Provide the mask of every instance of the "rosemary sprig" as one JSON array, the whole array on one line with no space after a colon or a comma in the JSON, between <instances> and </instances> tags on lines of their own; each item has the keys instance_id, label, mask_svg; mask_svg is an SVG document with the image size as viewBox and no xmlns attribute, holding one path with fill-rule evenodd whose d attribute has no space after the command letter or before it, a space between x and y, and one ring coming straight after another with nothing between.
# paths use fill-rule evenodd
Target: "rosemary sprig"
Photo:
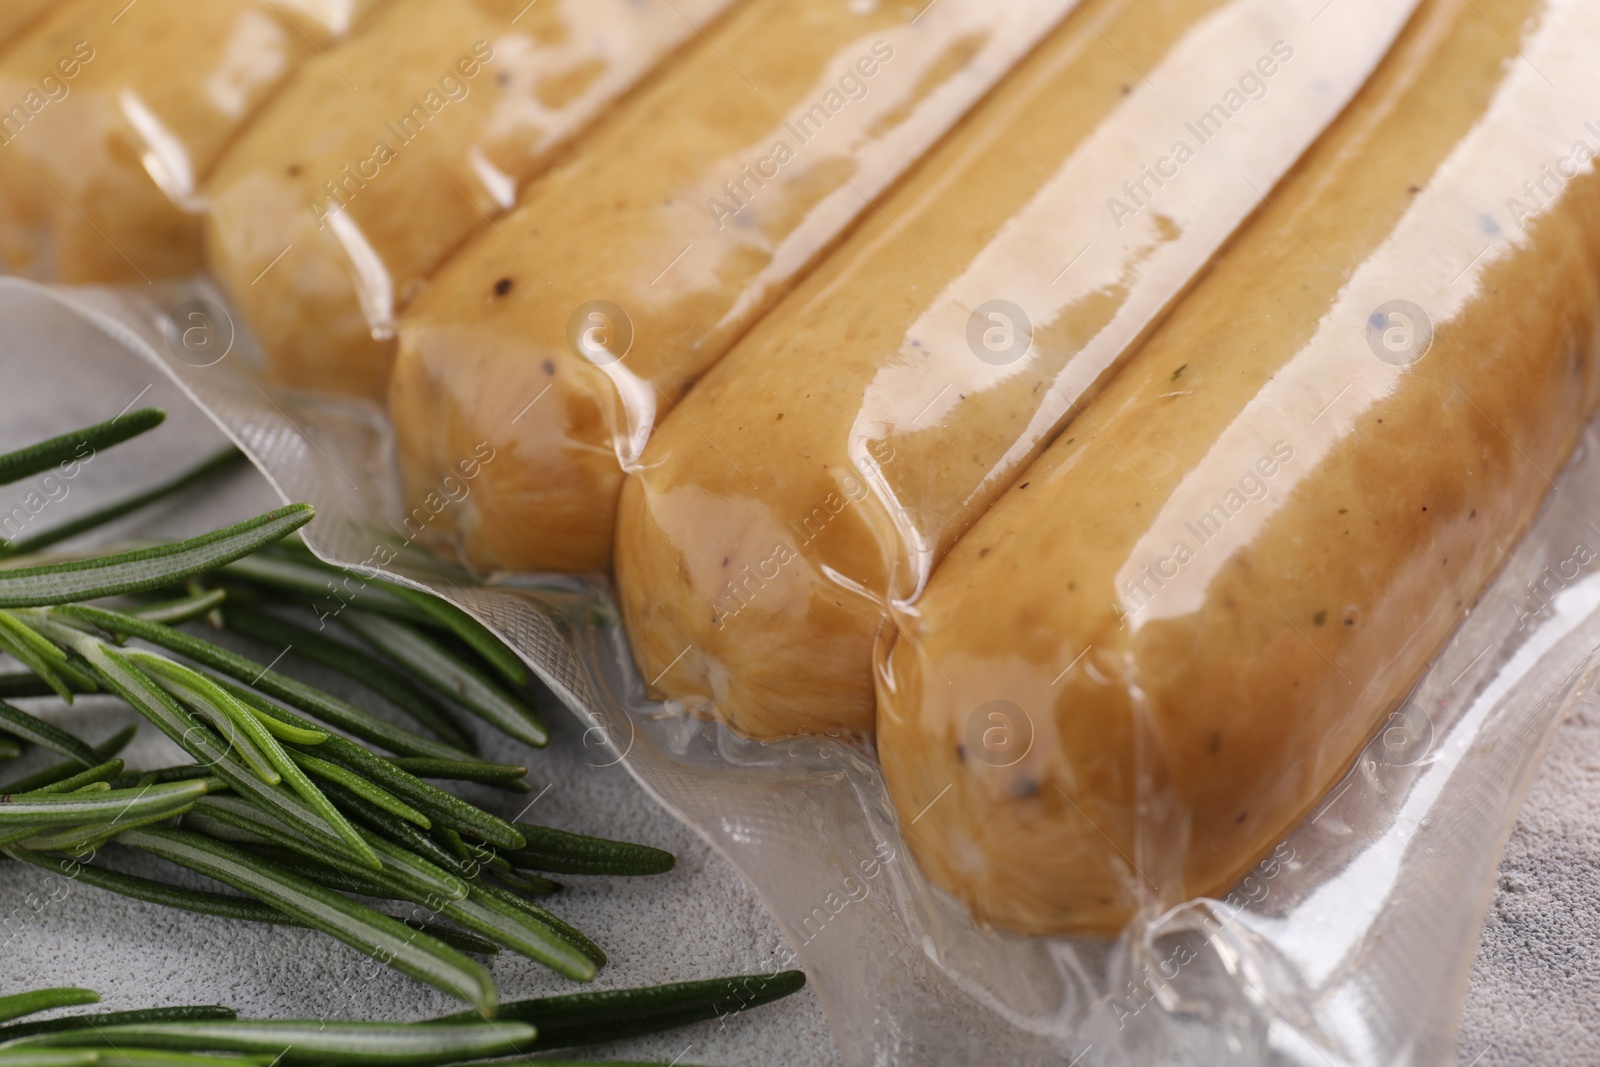
<instances>
[{"instance_id":1,"label":"rosemary sprig","mask_svg":"<svg viewBox=\"0 0 1600 1067\"><path fill-rule=\"evenodd\" d=\"M313 517L309 506L291 505L200 537L67 562L16 559L0 570L0 650L26 667L27 674L0 674L0 698L104 692L120 698L182 748L193 764L148 773L126 772L118 756L134 728L94 746L0 700L0 757L30 746L53 750L68 760L0 788L0 854L133 898L209 915L320 930L492 1015L498 998L489 974L465 955L507 947L580 982L592 979L607 957L586 935L528 897L559 888L528 868L588 874L656 873L673 865L670 853L510 823L424 780L428 777L526 790L526 767L481 762L445 705L450 702L532 745L549 737L525 691L531 676L519 657L470 615L413 589L375 580L362 582L360 608L338 613L368 648L343 643L288 622L245 593L231 605L228 591L254 589L299 600L337 590L343 572L319 561L298 541L279 543ZM279 1062L442 1063L534 1049L534 1029L513 1025L496 1034L468 1021L425 1029L357 1026L311 1038L292 1023L220 1025L228 1020L134 1015L91 1024L118 1037L119 1063L232 1064ZM333 666L406 712L436 739L404 728L176 626L203 616L217 625L221 608L234 628ZM0 478L21 477L159 424L160 412L136 413L0 458ZM27 1062L99 1063L105 1046L84 1027L65 1025L22 1032L0 1029L0 1067ZM224 883L243 897L191 890L74 859L109 843L131 847ZM15 545L0 544L0 555L16 555L76 536L189 486L235 459L230 453L142 494ZM346 894L418 904L451 926L386 916ZM643 1033L689 1016L658 1006L630 1023ZM87 602L153 595L130 608Z\"/></svg>"},{"instance_id":2,"label":"rosemary sprig","mask_svg":"<svg viewBox=\"0 0 1600 1067\"><path fill-rule=\"evenodd\" d=\"M98 598L137 593L169 585L243 557L299 528L312 518L315 510L306 504L291 504L238 524L196 538L91 559L0 571L0 607L10 608L65 604Z\"/></svg>"}]
</instances>

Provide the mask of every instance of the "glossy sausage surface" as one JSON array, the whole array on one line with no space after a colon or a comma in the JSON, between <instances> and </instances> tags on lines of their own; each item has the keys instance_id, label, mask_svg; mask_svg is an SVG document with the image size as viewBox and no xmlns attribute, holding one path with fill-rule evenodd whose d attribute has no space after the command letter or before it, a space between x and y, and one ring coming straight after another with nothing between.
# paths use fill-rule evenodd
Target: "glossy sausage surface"
<instances>
[{"instance_id":1,"label":"glossy sausage surface","mask_svg":"<svg viewBox=\"0 0 1600 1067\"><path fill-rule=\"evenodd\" d=\"M690 39L733 0L449 0L397 0L359 37L307 68L231 150L207 188L206 261L257 333L279 379L294 386L382 398L393 358L395 318L436 267L463 242L516 204L518 190L612 103Z\"/></svg>"},{"instance_id":2,"label":"glossy sausage surface","mask_svg":"<svg viewBox=\"0 0 1600 1067\"><path fill-rule=\"evenodd\" d=\"M1586 126L1599 79L1584 66L1600 35L1594 7L1568 0L1429 0L1371 83L1125 369L956 546L907 615L880 681L879 750L907 839L926 873L985 921L1037 933L1117 929L1141 906L1152 910L1227 887L1323 798L1491 579L1535 513L1599 399L1600 184L1590 160L1600 141Z\"/></svg>"},{"instance_id":3,"label":"glossy sausage surface","mask_svg":"<svg viewBox=\"0 0 1600 1067\"><path fill-rule=\"evenodd\" d=\"M546 571L600 570L609 565L620 484L655 427L680 397L895 178L908 168L1072 8L1072 0L1029 0L998 6L987 0L945 0L927 11L838 0L753 0L656 81L601 122L569 160L527 188L520 207L451 258L403 318L390 406L411 499L423 502L483 442L499 456L471 504L439 515L477 567Z\"/></svg>"},{"instance_id":4,"label":"glossy sausage surface","mask_svg":"<svg viewBox=\"0 0 1600 1067\"><path fill-rule=\"evenodd\" d=\"M1406 0L1338 5L1303 37L1309 12L1274 0L1166 0L1086 5L832 256L731 351L663 422L623 493L615 557L619 591L641 674L668 696L715 712L745 733L763 737L838 729L872 731L872 650L891 602L913 598L945 551L1003 490L1169 302L1359 87L1413 6Z\"/></svg>"},{"instance_id":5,"label":"glossy sausage surface","mask_svg":"<svg viewBox=\"0 0 1600 1067\"><path fill-rule=\"evenodd\" d=\"M306 58L360 27L367 13L388 0L344 0L308 6L257 0L139 0L80 0L57 6L0 56L0 98L10 108L0 135L0 264L8 271L73 283L132 282L189 274L199 268L199 187L227 145Z\"/></svg>"}]
</instances>

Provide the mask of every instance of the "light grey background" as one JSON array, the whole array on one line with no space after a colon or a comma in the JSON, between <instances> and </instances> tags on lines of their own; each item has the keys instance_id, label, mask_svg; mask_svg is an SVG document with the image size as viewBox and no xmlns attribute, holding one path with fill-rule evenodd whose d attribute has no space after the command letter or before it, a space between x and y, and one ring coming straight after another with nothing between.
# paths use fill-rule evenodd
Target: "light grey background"
<instances>
[{"instance_id":1,"label":"light grey background","mask_svg":"<svg viewBox=\"0 0 1600 1067\"><path fill-rule=\"evenodd\" d=\"M0 863L0 995L50 983L97 988L109 1009L177 1003L226 1003L255 1016L408 1019L454 1009L448 999L388 970L375 975L362 955L310 931L255 926L171 912ZM1600 945L1600 712L1585 705L1561 728L1506 851L1468 994L1460 1041L1461 1065L1600 1063L1600 1035L1593 1020L1600 1003ZM484 734L486 756L529 764L538 794L528 818L564 828L650 843L676 852L680 865L669 875L646 879L565 879L567 886L550 904L601 942L612 958L596 986L606 988L768 969L782 945L781 935L748 885L717 853L644 795L620 766L590 767L576 722L558 708L548 709L554 742L542 753ZM173 427L98 457L37 520L41 529L198 461L206 448L176 455L161 442L207 436L205 419L148 369L127 367L127 381L85 389L68 375L7 384L37 397L36 418L0 426L0 449L117 413L103 408L107 394L168 407ZM809 991L751 1014L593 1051L626 1058L713 1064L832 1065L838 1062L819 1003ZM241 468L232 479L195 491L115 530L119 536L186 534L277 505L262 478ZM33 707L93 741L132 721L131 713L109 701L82 700L72 709L44 700ZM526 960L504 954L491 967L506 1000L569 990L573 987ZM179 758L152 729L126 753L132 766L154 767ZM470 798L509 816L534 799L477 789ZM336 692L352 690L311 666L293 663L292 654L281 665ZM32 758L0 770L7 780L31 766ZM0 490L6 508L30 486Z\"/></svg>"}]
</instances>

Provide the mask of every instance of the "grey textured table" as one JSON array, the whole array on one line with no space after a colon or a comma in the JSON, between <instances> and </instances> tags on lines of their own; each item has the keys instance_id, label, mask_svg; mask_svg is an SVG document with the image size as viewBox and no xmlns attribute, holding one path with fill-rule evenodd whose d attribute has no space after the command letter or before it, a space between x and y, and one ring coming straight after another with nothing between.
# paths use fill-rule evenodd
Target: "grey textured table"
<instances>
[{"instance_id":1,"label":"grey textured table","mask_svg":"<svg viewBox=\"0 0 1600 1067\"><path fill-rule=\"evenodd\" d=\"M45 873L5 863L0 874L0 995L43 984L81 984L102 991L107 1009L166 1003L227 1003L250 1015L406 1019L451 1009L446 999L391 971L372 972L363 956L316 934L185 915L118 898L85 886L53 886ZM1600 877L1600 709L1584 707L1562 726L1507 849L1471 982L1459 1045L1462 1065L1600 1063L1600 1034L1592 1020L1600 1003ZM748 885L719 855L645 796L621 767L595 768L582 762L579 729L569 716L551 714L555 737L548 751L534 754L501 739L486 754L530 762L539 792L531 816L560 827L657 844L679 855L678 869L657 879L572 879L554 906L604 944L612 959L598 986L613 987L763 969L780 949L781 935ZM809 991L755 1013L593 1052L667 1061L820 1067L838 1062L819 1002ZM116 532L127 536L187 533L277 504L263 478L243 469L227 483L180 498ZM90 392L67 374L9 385L26 391L40 417L0 424L0 449L55 430L104 417L102 381ZM136 442L96 460L41 523L52 524L137 482L158 453L148 442ZM172 433L205 435L204 418L147 369L130 367L109 392L165 405L172 413ZM84 700L72 709L40 701L48 717L93 739L103 738L133 717L112 702ZM527 961L503 955L492 966L505 998L520 998L571 988ZM148 729L128 754L133 766L157 766L178 758L164 740ZM510 814L527 801L484 791L472 796ZM300 663L293 670L338 692L341 682Z\"/></svg>"}]
</instances>

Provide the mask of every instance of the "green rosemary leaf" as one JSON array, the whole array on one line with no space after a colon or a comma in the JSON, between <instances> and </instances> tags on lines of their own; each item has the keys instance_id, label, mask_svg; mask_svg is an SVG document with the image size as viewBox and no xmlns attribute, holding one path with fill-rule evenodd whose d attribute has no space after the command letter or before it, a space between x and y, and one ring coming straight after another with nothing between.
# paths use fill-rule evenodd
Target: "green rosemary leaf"
<instances>
[{"instance_id":1,"label":"green rosemary leaf","mask_svg":"<svg viewBox=\"0 0 1600 1067\"><path fill-rule=\"evenodd\" d=\"M404 664L436 690L447 694L463 706L507 734L535 747L548 745L549 731L533 707L422 632L379 615L353 610L340 615L340 621L378 651Z\"/></svg>"},{"instance_id":2,"label":"green rosemary leaf","mask_svg":"<svg viewBox=\"0 0 1600 1067\"><path fill-rule=\"evenodd\" d=\"M299 851L281 846L263 843L241 846L251 855L279 869L298 875L325 887L344 893L362 895L382 899L405 899L395 897L389 887L371 877L318 862ZM206 833L206 828L213 820L203 817L197 820L185 818L184 828Z\"/></svg>"},{"instance_id":3,"label":"green rosemary leaf","mask_svg":"<svg viewBox=\"0 0 1600 1067\"><path fill-rule=\"evenodd\" d=\"M0 997L0 1022L5 1022L28 1015L58 1008L97 1003L100 999L99 995L91 990L79 988L51 988Z\"/></svg>"},{"instance_id":4,"label":"green rosemary leaf","mask_svg":"<svg viewBox=\"0 0 1600 1067\"><path fill-rule=\"evenodd\" d=\"M452 759L471 758L469 754L442 743L407 731L315 688L275 672L268 667L177 630L121 613L82 605L57 610L115 633L138 637L229 676L332 725L402 755Z\"/></svg>"},{"instance_id":5,"label":"green rosemary leaf","mask_svg":"<svg viewBox=\"0 0 1600 1067\"><path fill-rule=\"evenodd\" d=\"M457 1060L501 1056L531 1045L536 1033L533 1027L520 1023L481 1022L442 1024L268 1020L237 1020L202 1023L124 1025L95 1031L92 1036L82 1032L25 1039L21 1047L76 1045L97 1047L251 1053L272 1056L283 1067L301 1064L336 1065L350 1064L377 1067L427 1067Z\"/></svg>"},{"instance_id":6,"label":"green rosemary leaf","mask_svg":"<svg viewBox=\"0 0 1600 1067\"><path fill-rule=\"evenodd\" d=\"M475 878L479 872L477 867L459 862L428 835L414 825L374 805L353 792L329 782L327 789L331 799L349 816L376 834L406 849L444 870L463 878Z\"/></svg>"},{"instance_id":7,"label":"green rosemary leaf","mask_svg":"<svg viewBox=\"0 0 1600 1067\"><path fill-rule=\"evenodd\" d=\"M401 800L357 774L337 765L310 755L296 751L292 754L295 762L309 773L342 786L376 806L425 830L431 828L432 823L426 816Z\"/></svg>"},{"instance_id":8,"label":"green rosemary leaf","mask_svg":"<svg viewBox=\"0 0 1600 1067\"><path fill-rule=\"evenodd\" d=\"M149 786L143 789L113 790L95 793L41 794L11 797L0 803L0 828L27 827L66 826L124 818L135 819L183 807L198 799L209 790L204 781Z\"/></svg>"},{"instance_id":9,"label":"green rosemary leaf","mask_svg":"<svg viewBox=\"0 0 1600 1067\"><path fill-rule=\"evenodd\" d=\"M352 571L331 567L312 556L307 549L295 551L296 558L287 558L282 554L263 554L240 560L223 569L223 579L236 579L251 585L286 594L298 602L306 602L323 619L338 615L351 602L359 599L365 609L410 622L427 623L432 618L394 594L388 583L362 577ZM354 589L349 586L352 577L358 583Z\"/></svg>"},{"instance_id":10,"label":"green rosemary leaf","mask_svg":"<svg viewBox=\"0 0 1600 1067\"><path fill-rule=\"evenodd\" d=\"M258 752L272 774L268 784L277 784L276 779L280 778L327 824L342 838L353 853L370 866L378 866L378 861L361 837L247 707L198 672L160 656L147 653L129 652L136 663L159 673L194 699L190 704L208 704L225 722L234 726L248 738L250 748Z\"/></svg>"},{"instance_id":11,"label":"green rosemary leaf","mask_svg":"<svg viewBox=\"0 0 1600 1067\"><path fill-rule=\"evenodd\" d=\"M523 779L528 772L527 767L474 761L455 761L402 757L394 757L388 761L418 778L475 782L518 792L528 792L532 789Z\"/></svg>"},{"instance_id":12,"label":"green rosemary leaf","mask_svg":"<svg viewBox=\"0 0 1600 1067\"><path fill-rule=\"evenodd\" d=\"M120 1067L273 1067L267 1056L247 1057L143 1049L128 1047L109 1053L94 1048L65 1047L37 1048L30 1047L0 1048L0 1067L64 1067L68 1064L90 1064ZM93 1035L89 1032L79 1032L71 1045L78 1046L91 1044ZM41 1059L53 1055L61 1055L70 1058L59 1060Z\"/></svg>"},{"instance_id":13,"label":"green rosemary leaf","mask_svg":"<svg viewBox=\"0 0 1600 1067\"><path fill-rule=\"evenodd\" d=\"M71 793L85 786L93 784L105 784L116 778L123 772L124 760L114 759L97 765L62 781L44 786L37 790L19 794L20 796L62 794Z\"/></svg>"},{"instance_id":14,"label":"green rosemary leaf","mask_svg":"<svg viewBox=\"0 0 1600 1067\"><path fill-rule=\"evenodd\" d=\"M331 735L326 730L315 728L294 716L285 709L243 685L207 672L203 672L212 681L244 705L274 738L303 746L316 746L328 740ZM306 728L289 723L290 718L304 724Z\"/></svg>"},{"instance_id":15,"label":"green rosemary leaf","mask_svg":"<svg viewBox=\"0 0 1600 1067\"><path fill-rule=\"evenodd\" d=\"M0 760L8 760L20 757L22 750L20 743L4 736L0 736Z\"/></svg>"},{"instance_id":16,"label":"green rosemary leaf","mask_svg":"<svg viewBox=\"0 0 1600 1067\"><path fill-rule=\"evenodd\" d=\"M350 854L350 847L336 831L289 791L260 782L243 764L235 759L221 738L169 696L128 661L121 653L95 638L58 627L61 636L99 672L106 685L132 705L198 762L229 784L235 791L281 816L313 839L322 841L342 854Z\"/></svg>"},{"instance_id":17,"label":"green rosemary leaf","mask_svg":"<svg viewBox=\"0 0 1600 1067\"><path fill-rule=\"evenodd\" d=\"M242 460L244 455L231 445L198 466L175 478L125 500L105 506L79 518L10 545L0 556L32 553L106 524L194 485Z\"/></svg>"},{"instance_id":18,"label":"green rosemary leaf","mask_svg":"<svg viewBox=\"0 0 1600 1067\"><path fill-rule=\"evenodd\" d=\"M500 638L467 612L436 596L393 583L386 583L395 595L406 601L462 640L497 671L506 682L519 689L529 684L532 678L529 668Z\"/></svg>"},{"instance_id":19,"label":"green rosemary leaf","mask_svg":"<svg viewBox=\"0 0 1600 1067\"><path fill-rule=\"evenodd\" d=\"M382 859L377 869L368 869L350 864L345 857L332 855L284 821L235 797L213 796L200 806L202 813L236 828L248 831L271 843L300 853L313 861L332 866L359 879L374 880L397 891L401 898L423 903L436 896L462 897L467 890L459 878L372 834L363 835L371 848Z\"/></svg>"},{"instance_id":20,"label":"green rosemary leaf","mask_svg":"<svg viewBox=\"0 0 1600 1067\"><path fill-rule=\"evenodd\" d=\"M180 598L144 604L128 613L141 619L170 626L175 626L207 614L224 603L228 597L224 589L212 589Z\"/></svg>"},{"instance_id":21,"label":"green rosemary leaf","mask_svg":"<svg viewBox=\"0 0 1600 1067\"><path fill-rule=\"evenodd\" d=\"M583 992L503 1003L496 1018L530 1023L539 1030L533 1049L554 1049L607 1042L640 1036L740 1012L785 998L805 987L805 975L796 969L766 974L755 974L637 988ZM465 1021L473 1018L469 1014L446 1016L442 1021Z\"/></svg>"},{"instance_id":22,"label":"green rosemary leaf","mask_svg":"<svg viewBox=\"0 0 1600 1067\"><path fill-rule=\"evenodd\" d=\"M316 512L308 505L293 503L244 522L188 540L93 559L0 571L0 607L22 607L66 604L89 599L142 592L208 571L247 555L289 533L311 519Z\"/></svg>"},{"instance_id":23,"label":"green rosemary leaf","mask_svg":"<svg viewBox=\"0 0 1600 1067\"><path fill-rule=\"evenodd\" d=\"M255 608L234 605L227 612L227 626L245 635L278 647L292 647L296 653L339 672L356 681L393 704L445 742L467 752L476 752L474 743L441 704L431 698L394 664L374 656L363 649L342 642Z\"/></svg>"},{"instance_id":24,"label":"green rosemary leaf","mask_svg":"<svg viewBox=\"0 0 1600 1067\"><path fill-rule=\"evenodd\" d=\"M280 872L237 849L182 830L135 830L118 840L199 872L247 893L297 919L388 963L399 971L471 1003L485 1018L493 1015L497 996L491 979L482 967L459 953L395 920L302 878Z\"/></svg>"},{"instance_id":25,"label":"green rosemary leaf","mask_svg":"<svg viewBox=\"0 0 1600 1067\"><path fill-rule=\"evenodd\" d=\"M18 634L9 627L17 626L28 632L32 632L7 612L0 611L0 651L16 659L44 683L49 692L70 704L74 698L73 690L59 675L55 669L56 663L40 655L30 643L20 639Z\"/></svg>"},{"instance_id":26,"label":"green rosemary leaf","mask_svg":"<svg viewBox=\"0 0 1600 1067\"><path fill-rule=\"evenodd\" d=\"M18 795L32 792L60 782L78 774L81 765L76 759L49 767L0 787L0 792ZM112 758L121 752L137 734L138 725L129 725L105 741L93 747L98 762Z\"/></svg>"},{"instance_id":27,"label":"green rosemary leaf","mask_svg":"<svg viewBox=\"0 0 1600 1067\"><path fill-rule=\"evenodd\" d=\"M498 852L512 867L556 873L635 876L665 873L675 866L675 858L672 853L648 846L575 834L548 827L519 823L517 827L528 843L524 849L511 851L502 850Z\"/></svg>"},{"instance_id":28,"label":"green rosemary leaf","mask_svg":"<svg viewBox=\"0 0 1600 1067\"><path fill-rule=\"evenodd\" d=\"M76 761L83 767L87 768L101 762L93 748L77 738L7 703L0 701L0 731L39 746Z\"/></svg>"},{"instance_id":29,"label":"green rosemary leaf","mask_svg":"<svg viewBox=\"0 0 1600 1067\"><path fill-rule=\"evenodd\" d=\"M446 902L442 915L510 949L578 982L590 982L605 963L605 955L594 943L560 920L550 923L492 894L489 887L473 883L467 887L467 900ZM546 917L555 918L543 909L537 909Z\"/></svg>"},{"instance_id":30,"label":"green rosemary leaf","mask_svg":"<svg viewBox=\"0 0 1600 1067\"><path fill-rule=\"evenodd\" d=\"M444 829L437 832L439 839L447 850L454 854L463 867L471 871L474 878L486 870L492 873L497 880L508 887L533 895L547 895L559 889L557 883L538 876L524 874L516 871L489 846L467 842L455 831Z\"/></svg>"},{"instance_id":31,"label":"green rosemary leaf","mask_svg":"<svg viewBox=\"0 0 1600 1067\"><path fill-rule=\"evenodd\" d=\"M0 485L9 484L60 464L87 460L100 449L112 447L158 426L165 420L165 412L156 408L143 408L119 415L109 420L73 431L0 456Z\"/></svg>"},{"instance_id":32,"label":"green rosemary leaf","mask_svg":"<svg viewBox=\"0 0 1600 1067\"><path fill-rule=\"evenodd\" d=\"M0 1042L47 1033L62 1033L105 1026L162 1022L188 1022L211 1021L236 1018L236 1012L230 1008L213 1005L190 1005L173 1007L79 1014L38 1021L0 1026Z\"/></svg>"},{"instance_id":33,"label":"green rosemary leaf","mask_svg":"<svg viewBox=\"0 0 1600 1067\"><path fill-rule=\"evenodd\" d=\"M13 1050L0 1049L0 1067L94 1067L101 1062L98 1053L93 1050L49 1049L31 1050L27 1049Z\"/></svg>"},{"instance_id":34,"label":"green rosemary leaf","mask_svg":"<svg viewBox=\"0 0 1600 1067\"><path fill-rule=\"evenodd\" d=\"M332 736L324 746L318 746L317 755L361 774L409 803L428 816L434 824L476 837L502 848L515 849L525 845L525 839L511 824L447 792L429 784L380 757L342 738Z\"/></svg>"},{"instance_id":35,"label":"green rosemary leaf","mask_svg":"<svg viewBox=\"0 0 1600 1067\"><path fill-rule=\"evenodd\" d=\"M277 926L314 926L289 917L271 905L247 897L229 896L176 886L76 861L13 849L4 849L9 856L98 889L185 912ZM405 925L461 952L489 955L499 952L499 945L462 930L404 918Z\"/></svg>"},{"instance_id":36,"label":"green rosemary leaf","mask_svg":"<svg viewBox=\"0 0 1600 1067\"><path fill-rule=\"evenodd\" d=\"M376 883L362 892L413 902L576 980L589 981L605 956L580 933L547 912L530 905L519 908L464 883L449 872L396 845L375 836L367 838L384 861L380 872L349 870L317 851L306 839L233 797L206 797L202 812L319 863L327 863L362 884Z\"/></svg>"},{"instance_id":37,"label":"green rosemary leaf","mask_svg":"<svg viewBox=\"0 0 1600 1067\"><path fill-rule=\"evenodd\" d=\"M195 678L208 685L208 681L182 665L160 656L134 649L125 651L127 658L168 693L215 729L227 744L230 751L260 779L269 785L278 785L283 778L268 758L254 742L252 732L243 728L222 702L231 699L222 693L223 700L216 699L201 685L195 684ZM242 717L250 722L260 734L266 731L246 712Z\"/></svg>"}]
</instances>

